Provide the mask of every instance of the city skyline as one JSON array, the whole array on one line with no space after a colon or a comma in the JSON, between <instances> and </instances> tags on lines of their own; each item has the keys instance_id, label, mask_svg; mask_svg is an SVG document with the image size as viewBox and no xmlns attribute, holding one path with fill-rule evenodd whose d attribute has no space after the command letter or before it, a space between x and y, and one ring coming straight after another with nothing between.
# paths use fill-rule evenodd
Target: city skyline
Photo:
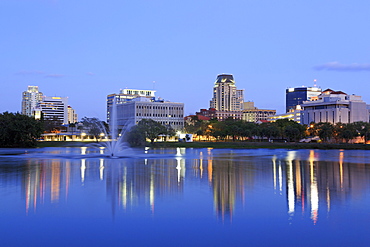
<instances>
[{"instance_id":1,"label":"city skyline","mask_svg":"<svg viewBox=\"0 0 370 247\"><path fill-rule=\"evenodd\" d=\"M2 49L2 63L0 67L0 81L4 89L0 93L0 111L21 112L22 92L29 86L36 85L45 95L67 97L80 118L87 116L106 120L106 95L116 92L120 89L133 88L157 91L157 96L173 102L184 102L186 115L208 107L215 78L219 74L232 74L240 89L244 89L244 101L253 101L262 109L276 109L278 114L285 111L285 91L288 87L311 86L315 84L323 89L332 88L351 94L360 95L366 103L370 103L370 96L367 92L370 88L369 35L365 31L370 26L367 13L370 3L364 0L352 2L342 1L313 1L301 3L290 1L279 2L259 1L191 1L176 3L166 0L156 2L140 0L135 2L111 1L103 5L99 3L51 0L17 1L4 0L0 4L1 21L8 24L3 27L3 38L0 42Z\"/></svg>"}]
</instances>

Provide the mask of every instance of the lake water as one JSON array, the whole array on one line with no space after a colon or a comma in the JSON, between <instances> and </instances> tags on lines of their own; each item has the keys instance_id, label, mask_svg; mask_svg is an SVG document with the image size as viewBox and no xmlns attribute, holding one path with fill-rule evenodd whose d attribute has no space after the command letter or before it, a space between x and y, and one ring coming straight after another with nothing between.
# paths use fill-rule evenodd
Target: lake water
<instances>
[{"instance_id":1,"label":"lake water","mask_svg":"<svg viewBox=\"0 0 370 247\"><path fill-rule=\"evenodd\" d=\"M259 149L255 150L231 149L130 149L120 158L108 158L96 151L83 148L44 148L40 149L0 149L0 246L7 246L370 246L370 151L356 150L287 150Z\"/></svg>"}]
</instances>

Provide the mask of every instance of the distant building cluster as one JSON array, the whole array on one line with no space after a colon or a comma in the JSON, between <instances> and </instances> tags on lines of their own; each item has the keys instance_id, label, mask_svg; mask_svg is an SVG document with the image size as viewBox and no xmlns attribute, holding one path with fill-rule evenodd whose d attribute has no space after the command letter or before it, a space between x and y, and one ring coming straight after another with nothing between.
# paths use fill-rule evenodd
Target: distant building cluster
<instances>
[{"instance_id":1,"label":"distant building cluster","mask_svg":"<svg viewBox=\"0 0 370 247\"><path fill-rule=\"evenodd\" d=\"M22 114L40 119L57 121L62 124L66 124L73 123L77 122L77 115L72 107L68 105L68 97L51 97L43 95L39 90L38 86L28 86L27 91L22 92Z\"/></svg>"},{"instance_id":2,"label":"distant building cluster","mask_svg":"<svg viewBox=\"0 0 370 247\"><path fill-rule=\"evenodd\" d=\"M349 95L341 91L336 91L329 89L323 90L318 86L307 87L306 86L286 88L286 113L277 114L275 109L258 109L252 101L244 101L244 89L237 89L233 74L218 74L214 83L212 96L208 109L201 109L193 115L184 116L184 103L166 101L155 96L156 90L128 89L122 89L117 93L107 95L106 107L107 111L107 123L114 121L119 126L135 125L143 119L151 119L176 130L184 130L184 121L192 121L192 119L205 120L215 119L222 121L228 119L243 120L247 122L259 123L284 119L292 120L302 124L325 122L334 124L339 123L370 122L370 106L365 103L359 95ZM63 124L69 124L78 122L77 114L73 108L68 105L68 97L52 97L43 95L36 86L28 86L27 90L22 93L22 114L35 117L36 119L55 120Z\"/></svg>"}]
</instances>

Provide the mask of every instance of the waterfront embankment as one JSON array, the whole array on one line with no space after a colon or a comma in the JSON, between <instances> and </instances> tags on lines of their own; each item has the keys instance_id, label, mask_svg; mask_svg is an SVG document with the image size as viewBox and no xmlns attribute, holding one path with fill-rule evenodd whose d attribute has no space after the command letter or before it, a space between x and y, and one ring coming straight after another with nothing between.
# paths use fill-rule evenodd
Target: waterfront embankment
<instances>
[{"instance_id":1,"label":"waterfront embankment","mask_svg":"<svg viewBox=\"0 0 370 247\"><path fill-rule=\"evenodd\" d=\"M366 150L370 150L370 145L366 144L350 144L342 143L338 144L332 143L295 143L291 142L285 143L254 142L186 142L156 142L152 144L148 143L147 142L147 146L155 148L175 148L179 147L192 148L227 148L250 149L262 148L277 149L344 149L349 150L353 149ZM39 142L37 147L74 147L85 146L92 142Z\"/></svg>"}]
</instances>

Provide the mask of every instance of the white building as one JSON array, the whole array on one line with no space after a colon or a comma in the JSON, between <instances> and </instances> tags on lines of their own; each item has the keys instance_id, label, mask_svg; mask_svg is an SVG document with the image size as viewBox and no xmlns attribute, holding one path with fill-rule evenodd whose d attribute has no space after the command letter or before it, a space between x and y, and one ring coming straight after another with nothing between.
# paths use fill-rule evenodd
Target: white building
<instances>
[{"instance_id":1,"label":"white building","mask_svg":"<svg viewBox=\"0 0 370 247\"><path fill-rule=\"evenodd\" d=\"M291 120L297 122L297 123L301 123L301 120L302 110L300 105L297 105L295 110L293 110L289 112L283 114L279 114L273 115L268 117L267 120L271 122L275 122L276 120L285 119Z\"/></svg>"},{"instance_id":2,"label":"white building","mask_svg":"<svg viewBox=\"0 0 370 247\"><path fill-rule=\"evenodd\" d=\"M128 89L121 89L119 94L111 94L107 96L107 120L109 123L110 117L110 109L112 106L114 101L117 104L122 104L132 100L138 97L143 97L148 99L151 101L155 101L155 92L157 91L152 90L148 90Z\"/></svg>"},{"instance_id":3,"label":"white building","mask_svg":"<svg viewBox=\"0 0 370 247\"><path fill-rule=\"evenodd\" d=\"M35 114L35 109L42 100L43 93L41 92L39 92L38 86L28 86L28 89L22 93L22 108L21 110L22 114L29 116L34 116Z\"/></svg>"},{"instance_id":4,"label":"white building","mask_svg":"<svg viewBox=\"0 0 370 247\"><path fill-rule=\"evenodd\" d=\"M318 96L318 100L314 101L304 101L302 105L303 109L301 118L302 124L309 124L312 122L318 123L319 122L328 122L333 124L340 123L351 123L361 121L365 122L369 122L369 112L368 107L361 97L356 95L349 95L343 92L339 91L335 91L328 89Z\"/></svg>"},{"instance_id":5,"label":"white building","mask_svg":"<svg viewBox=\"0 0 370 247\"><path fill-rule=\"evenodd\" d=\"M37 112L35 115L36 119L38 119L42 118L46 120L56 120L63 124L67 124L68 122L68 98L66 97L53 97L43 96L41 101L35 111Z\"/></svg>"},{"instance_id":6,"label":"white building","mask_svg":"<svg viewBox=\"0 0 370 247\"><path fill-rule=\"evenodd\" d=\"M127 125L136 124L143 119L151 119L160 123L164 125L171 126L174 130L179 130L183 129L184 125L184 104L180 103L160 101L151 101L150 99L143 97L138 97L136 98L121 104L116 104L117 116L116 115L118 126L123 126ZM112 110L110 107L110 111L114 111L114 107Z\"/></svg>"}]
</instances>

